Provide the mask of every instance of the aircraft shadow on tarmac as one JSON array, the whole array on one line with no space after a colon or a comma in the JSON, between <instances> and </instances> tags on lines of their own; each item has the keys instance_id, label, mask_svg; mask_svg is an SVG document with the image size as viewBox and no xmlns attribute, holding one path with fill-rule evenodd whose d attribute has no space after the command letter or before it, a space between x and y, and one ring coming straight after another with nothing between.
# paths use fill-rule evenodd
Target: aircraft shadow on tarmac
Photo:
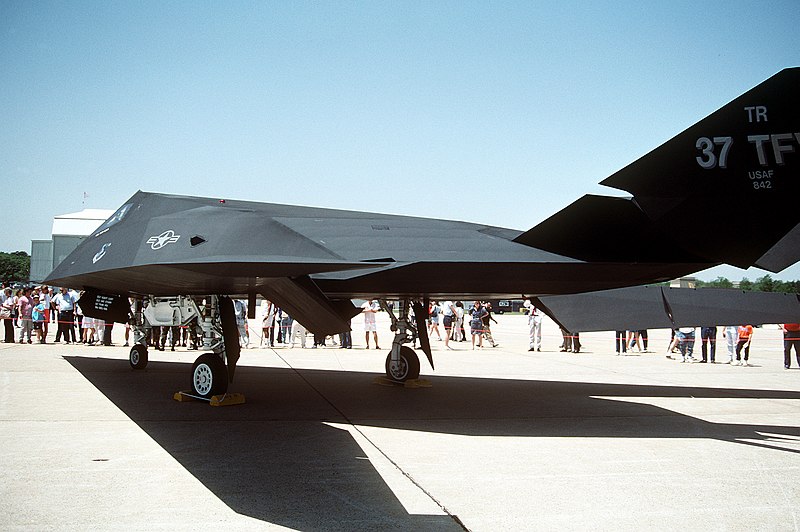
<instances>
[{"instance_id":1,"label":"aircraft shadow on tarmac","mask_svg":"<svg viewBox=\"0 0 800 532\"><path fill-rule=\"evenodd\" d=\"M170 398L191 373L185 363L151 362L146 371L131 371L126 360L96 358L64 357L78 371L202 483L234 511L264 521L298 529L338 528L357 529L462 529L453 518L443 515L409 515L348 432L329 426L329 422L452 434L530 437L564 436L606 438L706 438L758 446L796 453L800 451L779 446L784 440L796 445L800 427L712 423L658 407L624 400L639 397L800 399L800 392L786 391L630 385L471 378L439 376L429 378L434 386L418 390L374 385L372 373L289 369L240 366L232 390L246 394L247 405L228 408L213 408L201 403L177 403ZM597 397L620 397L620 401Z\"/></svg>"}]
</instances>

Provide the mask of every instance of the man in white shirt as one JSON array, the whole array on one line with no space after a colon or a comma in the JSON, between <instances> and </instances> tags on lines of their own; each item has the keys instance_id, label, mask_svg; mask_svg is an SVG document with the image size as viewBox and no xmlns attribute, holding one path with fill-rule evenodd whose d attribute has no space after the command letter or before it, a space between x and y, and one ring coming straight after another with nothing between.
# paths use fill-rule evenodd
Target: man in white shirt
<instances>
[{"instance_id":1,"label":"man in white shirt","mask_svg":"<svg viewBox=\"0 0 800 532\"><path fill-rule=\"evenodd\" d=\"M55 342L59 342L63 333L65 343L76 342L74 327L74 312L76 299L73 296L66 288L62 287L59 292L52 300L53 304L58 312L58 327Z\"/></svg>"},{"instance_id":2,"label":"man in white shirt","mask_svg":"<svg viewBox=\"0 0 800 532\"><path fill-rule=\"evenodd\" d=\"M524 307L528 309L528 314L529 336L530 340L529 345L529 351L541 351L541 329L542 317L541 313L532 303L529 299L526 299L523 304Z\"/></svg>"}]
</instances>

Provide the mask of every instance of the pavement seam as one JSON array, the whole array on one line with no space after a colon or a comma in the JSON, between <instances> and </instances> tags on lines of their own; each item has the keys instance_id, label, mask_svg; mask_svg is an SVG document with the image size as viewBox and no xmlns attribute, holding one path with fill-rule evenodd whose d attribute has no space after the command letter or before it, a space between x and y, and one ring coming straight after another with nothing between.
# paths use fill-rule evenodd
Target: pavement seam
<instances>
[{"instance_id":1,"label":"pavement seam","mask_svg":"<svg viewBox=\"0 0 800 532\"><path fill-rule=\"evenodd\" d=\"M294 371L301 380L335 410L345 421L349 425L356 431L378 452L418 489L428 497L432 501L449 517L465 531L470 532L470 530L461 520L458 516L454 514L440 501L430 492L426 489L407 472L395 461L390 457L357 426L353 422L345 412L344 412L304 376L301 371L295 368L285 359L276 352L275 353L288 367Z\"/></svg>"}]
</instances>

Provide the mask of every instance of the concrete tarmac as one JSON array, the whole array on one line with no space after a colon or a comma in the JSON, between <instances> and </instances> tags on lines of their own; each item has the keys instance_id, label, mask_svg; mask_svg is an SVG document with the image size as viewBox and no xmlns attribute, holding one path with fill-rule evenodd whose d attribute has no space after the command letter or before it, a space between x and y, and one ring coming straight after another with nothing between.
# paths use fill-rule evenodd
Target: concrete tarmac
<instances>
[{"instance_id":1,"label":"concrete tarmac","mask_svg":"<svg viewBox=\"0 0 800 532\"><path fill-rule=\"evenodd\" d=\"M230 390L245 394L245 405L217 408L201 402L178 403L172 393L187 389L195 351L151 352L146 371L130 370L120 325L114 328L116 346L0 344L0 530L266 530L286 528L300 530L800 530L800 369L783 369L781 332L775 328L755 329L749 367L679 362L664 358L670 331L650 331L649 352L614 356L613 332L581 334L581 353L560 353L558 327L545 321L542 352L528 352L527 317L516 315L499 316L493 331L500 347L471 350L469 342L453 344L451 351L433 337L435 372L422 357L422 373L432 387L412 389L375 384L392 339L385 314L379 314L381 351L365 350L362 320L354 318L353 349L258 348L258 331L253 330ZM720 330L717 362L727 360Z\"/></svg>"}]
</instances>

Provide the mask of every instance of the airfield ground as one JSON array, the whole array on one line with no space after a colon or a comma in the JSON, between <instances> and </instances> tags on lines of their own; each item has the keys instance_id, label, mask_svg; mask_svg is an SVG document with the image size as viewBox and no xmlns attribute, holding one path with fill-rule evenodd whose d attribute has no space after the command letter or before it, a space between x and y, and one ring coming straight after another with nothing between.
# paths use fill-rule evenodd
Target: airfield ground
<instances>
[{"instance_id":1,"label":"airfield ground","mask_svg":"<svg viewBox=\"0 0 800 532\"><path fill-rule=\"evenodd\" d=\"M783 369L781 332L773 327L755 330L750 367L681 363L664 358L669 331L650 331L650 353L615 357L612 332L583 334L581 354L560 353L558 328L546 321L543 352L528 352L525 316L500 315L494 330L501 347L473 351L463 342L452 352L433 340L435 372L423 361L421 371L432 387L411 389L375 384L391 341L385 315L379 315L381 352L364 349L362 320L354 319L354 349L245 349L231 389L247 396L245 405L221 408L173 401L172 393L186 388L196 351L152 352L146 371L131 371L119 326L114 330L117 347L0 344L0 530L252 530L286 528L302 530L706 530L800 530L800 369ZM722 344L716 360L727 360Z\"/></svg>"}]
</instances>

